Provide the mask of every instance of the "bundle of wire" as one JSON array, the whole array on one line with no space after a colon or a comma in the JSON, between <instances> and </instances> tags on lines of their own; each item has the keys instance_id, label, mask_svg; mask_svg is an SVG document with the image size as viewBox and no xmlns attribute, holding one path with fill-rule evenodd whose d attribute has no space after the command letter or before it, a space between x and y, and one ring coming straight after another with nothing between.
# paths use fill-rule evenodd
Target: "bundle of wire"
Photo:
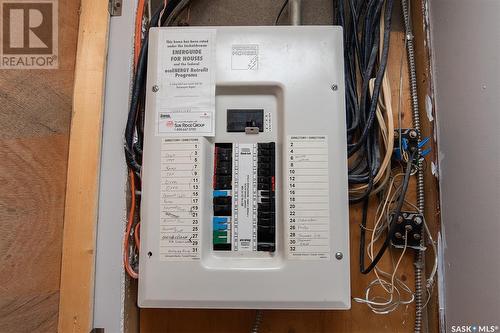
<instances>
[{"instance_id":1,"label":"bundle of wire","mask_svg":"<svg viewBox=\"0 0 500 333\"><path fill-rule=\"evenodd\" d=\"M354 298L355 302L365 303L375 313L386 314L395 310L400 305L409 304L415 300L414 292L396 275L408 250L407 238L408 234L404 234L405 244L395 260L394 251L391 247L390 238L395 232L396 221L405 206L415 211L416 206L406 199L410 178L415 172L419 158L417 150L403 152L403 160L394 167L391 163L395 144L394 139L394 116L391 99L392 94L389 81L385 74L388 59L393 0L337 0L334 7L338 24L344 27L345 68L348 141L350 200L352 204L362 203L363 207L360 228L359 264L361 273L366 274L374 271L375 279L366 286L365 296ZM379 203L374 218L372 227L368 227L368 213L371 198L377 199ZM378 264L386 252L390 254L392 265L392 272L381 269ZM429 298L437 265L435 265L427 284ZM424 218L424 226L433 247L435 247ZM365 250L371 262L365 268ZM367 232L372 233L369 242L365 249ZM398 108L398 119L401 119L401 104ZM400 97L402 88L400 83L399 91ZM380 248L375 252L376 245Z\"/></svg>"},{"instance_id":2,"label":"bundle of wire","mask_svg":"<svg viewBox=\"0 0 500 333\"><path fill-rule=\"evenodd\" d=\"M393 263L393 269L390 274L377 266L390 245L390 237L395 231L396 223L391 222L400 216L405 200L416 152L412 152L406 161L405 171L393 172L391 162L394 149L394 116L392 107L390 83L385 74L388 60L393 0L337 0L336 5L337 23L344 27L346 93L349 169L350 200L352 204L363 203L359 255L360 270L364 275L374 271L376 279L367 286L365 296L353 300L366 304L376 313L388 313L395 310L401 304L408 304L414 301L413 291L396 276L407 249L405 233L405 245L397 261ZM370 198L376 194L380 203L376 212L372 230L367 227ZM371 239L366 250L371 263L365 268L365 248L367 231L371 231ZM394 189L397 178L403 177L402 183ZM375 245L381 241L380 248L375 255ZM381 290L374 296L373 291L377 287ZM380 292L385 292L387 297L380 296ZM409 294L407 298L402 297L402 293Z\"/></svg>"},{"instance_id":3,"label":"bundle of wire","mask_svg":"<svg viewBox=\"0 0 500 333\"><path fill-rule=\"evenodd\" d=\"M358 203L381 190L383 184L387 182L393 148L393 128L388 128L385 124L391 125L392 109L388 108L385 117L378 108L379 100L385 96L390 105L390 93L387 89L389 84L384 84L384 80L388 57L393 4L393 0L337 0L336 5L337 23L344 27L347 123L348 131L348 153L350 160L349 172L350 194L351 203ZM370 84L374 86L370 92Z\"/></svg>"},{"instance_id":4,"label":"bundle of wire","mask_svg":"<svg viewBox=\"0 0 500 333\"><path fill-rule=\"evenodd\" d=\"M190 0L164 0L163 4L152 13L150 1L139 0L137 10L134 43L134 67L133 84L130 105L125 133L125 158L129 169L130 187L130 207L124 239L123 261L125 269L129 276L138 279L138 256L140 245L140 222L138 216L139 201L141 186L141 176L144 121L144 109L146 90L147 63L148 53L148 36L150 27L167 25L174 20L185 7L189 4ZM145 18L146 6L150 11L149 19Z\"/></svg>"}]
</instances>

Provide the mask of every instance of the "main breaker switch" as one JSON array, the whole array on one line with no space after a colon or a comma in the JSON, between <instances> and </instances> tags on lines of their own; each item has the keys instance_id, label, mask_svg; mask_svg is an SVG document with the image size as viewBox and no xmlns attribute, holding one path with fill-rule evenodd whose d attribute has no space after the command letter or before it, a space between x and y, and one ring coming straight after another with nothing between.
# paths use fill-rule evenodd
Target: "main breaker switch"
<instances>
[{"instance_id":1,"label":"main breaker switch","mask_svg":"<svg viewBox=\"0 0 500 333\"><path fill-rule=\"evenodd\" d=\"M257 134L260 132L264 132L264 110L260 109L228 109L227 112L227 132L240 132L250 134Z\"/></svg>"}]
</instances>

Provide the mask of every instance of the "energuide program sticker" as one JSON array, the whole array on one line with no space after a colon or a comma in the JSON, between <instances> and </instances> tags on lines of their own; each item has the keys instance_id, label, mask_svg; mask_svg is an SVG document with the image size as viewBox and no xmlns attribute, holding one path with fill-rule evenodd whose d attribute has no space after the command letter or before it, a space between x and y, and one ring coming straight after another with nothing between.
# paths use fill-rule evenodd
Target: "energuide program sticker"
<instances>
[{"instance_id":1,"label":"energuide program sticker","mask_svg":"<svg viewBox=\"0 0 500 333\"><path fill-rule=\"evenodd\" d=\"M159 31L158 64L158 91L156 96L157 124L157 135L162 136L170 135L179 136L215 136L215 43L216 29L180 29L170 28Z\"/></svg>"}]
</instances>

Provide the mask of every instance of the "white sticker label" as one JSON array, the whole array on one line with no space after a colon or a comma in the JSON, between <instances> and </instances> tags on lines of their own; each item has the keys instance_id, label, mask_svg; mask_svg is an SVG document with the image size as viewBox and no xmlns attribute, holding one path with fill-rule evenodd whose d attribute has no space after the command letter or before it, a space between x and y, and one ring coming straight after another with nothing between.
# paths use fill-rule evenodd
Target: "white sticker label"
<instances>
[{"instance_id":1,"label":"white sticker label","mask_svg":"<svg viewBox=\"0 0 500 333\"><path fill-rule=\"evenodd\" d=\"M257 144L235 144L233 148L233 171L234 185L233 204L234 210L233 214L234 226L234 237L233 246L235 251L257 251Z\"/></svg>"},{"instance_id":2,"label":"white sticker label","mask_svg":"<svg viewBox=\"0 0 500 333\"><path fill-rule=\"evenodd\" d=\"M241 45L232 45L232 51L231 66L232 70L258 70L259 64L259 45L253 44L245 44Z\"/></svg>"},{"instance_id":3,"label":"white sticker label","mask_svg":"<svg viewBox=\"0 0 500 333\"><path fill-rule=\"evenodd\" d=\"M201 152L201 143L198 138L184 139L162 139L161 156L160 231L160 261L187 261L200 259L201 226L200 225L200 174L202 157Z\"/></svg>"},{"instance_id":4,"label":"white sticker label","mask_svg":"<svg viewBox=\"0 0 500 333\"><path fill-rule=\"evenodd\" d=\"M179 29L171 28L160 30L158 54L158 79L159 77L157 96L157 135L192 136L215 136L215 45L216 29Z\"/></svg>"},{"instance_id":5,"label":"white sticker label","mask_svg":"<svg viewBox=\"0 0 500 333\"><path fill-rule=\"evenodd\" d=\"M329 196L330 191L328 161L329 157L328 150L328 136L289 136L287 146L287 194L288 200L287 204L288 216L287 224L288 254L289 259L308 260L330 260L330 213Z\"/></svg>"},{"instance_id":6,"label":"white sticker label","mask_svg":"<svg viewBox=\"0 0 500 333\"><path fill-rule=\"evenodd\" d=\"M196 135L196 133L201 133L212 127L212 114L205 112L188 112L184 113L180 112L173 112L165 113L161 112L159 115L158 128L159 133L168 134L189 134Z\"/></svg>"}]
</instances>

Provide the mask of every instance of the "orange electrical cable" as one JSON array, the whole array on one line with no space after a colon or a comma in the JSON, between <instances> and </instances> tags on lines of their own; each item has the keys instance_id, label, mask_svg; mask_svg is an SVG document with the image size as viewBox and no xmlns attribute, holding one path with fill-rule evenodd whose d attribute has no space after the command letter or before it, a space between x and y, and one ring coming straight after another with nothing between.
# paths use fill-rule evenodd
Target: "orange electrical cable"
<instances>
[{"instance_id":1,"label":"orange electrical cable","mask_svg":"<svg viewBox=\"0 0 500 333\"><path fill-rule=\"evenodd\" d=\"M137 249L139 250L140 248L140 236L139 231L140 233L140 228L141 222L137 223L135 228L134 229L134 237Z\"/></svg>"},{"instance_id":2,"label":"orange electrical cable","mask_svg":"<svg viewBox=\"0 0 500 333\"><path fill-rule=\"evenodd\" d=\"M131 278L138 279L138 274L131 266L129 261L130 251L129 243L133 224L135 216L136 201L135 186L135 176L133 171L129 171L131 196L130 209L128 217L128 221L123 244L123 258L124 268ZM136 69L142 44L142 28L145 6L145 0L139 0L138 3L136 15L135 33L134 40L134 66ZM134 238L136 247L138 252L140 245L140 239L138 233L139 222L134 229Z\"/></svg>"},{"instance_id":3,"label":"orange electrical cable","mask_svg":"<svg viewBox=\"0 0 500 333\"><path fill-rule=\"evenodd\" d=\"M136 18L135 32L134 45L134 65L137 66L138 60L139 58L142 41L142 27L144 14L145 4L145 0L139 0L137 9Z\"/></svg>"},{"instance_id":4,"label":"orange electrical cable","mask_svg":"<svg viewBox=\"0 0 500 333\"><path fill-rule=\"evenodd\" d=\"M123 247L123 260L125 269L131 278L138 279L138 273L134 271L130 264L129 259L129 241L133 223L134 222L136 201L135 196L135 176L132 170L129 172L130 180L130 186L132 195L131 196L130 209L128 218L128 222L125 234L124 242Z\"/></svg>"}]
</instances>

